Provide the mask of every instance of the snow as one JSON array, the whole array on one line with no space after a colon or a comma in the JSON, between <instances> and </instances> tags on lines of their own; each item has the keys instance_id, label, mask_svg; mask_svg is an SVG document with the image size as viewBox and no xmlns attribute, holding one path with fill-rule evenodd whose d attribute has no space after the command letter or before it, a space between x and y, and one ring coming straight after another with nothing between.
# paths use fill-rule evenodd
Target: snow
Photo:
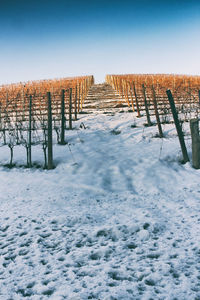
<instances>
[{"instance_id":1,"label":"snow","mask_svg":"<svg viewBox=\"0 0 200 300\"><path fill-rule=\"evenodd\" d=\"M50 171L39 169L16 168L10 169L0 166L0 173L0 299L5 300L28 298L33 300L42 299L82 299L171 299L200 299L200 192L199 179L200 171L192 168L190 162L182 166L180 147L174 125L170 124L163 125L164 139L156 138L157 126L144 127L145 117L137 119L134 113L118 112L109 114L97 113L81 116L74 124L75 129L66 133L68 144L64 146L54 145L55 169ZM14 161L20 165L26 163L25 148L17 145L14 149ZM41 145L33 146L33 160L38 163L43 163L43 155ZM0 147L0 164L2 165L9 161L9 148ZM184 128L186 132L186 144L191 158L191 140L189 134L189 124L185 123ZM82 122L87 129L79 127Z\"/></svg>"}]
</instances>

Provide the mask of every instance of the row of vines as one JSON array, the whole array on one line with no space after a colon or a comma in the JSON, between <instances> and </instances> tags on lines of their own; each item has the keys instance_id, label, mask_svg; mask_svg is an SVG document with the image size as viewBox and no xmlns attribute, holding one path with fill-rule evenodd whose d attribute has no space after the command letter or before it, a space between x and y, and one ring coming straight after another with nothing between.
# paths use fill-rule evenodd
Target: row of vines
<instances>
[{"instance_id":1,"label":"row of vines","mask_svg":"<svg viewBox=\"0 0 200 300\"><path fill-rule=\"evenodd\" d=\"M156 123L158 127L158 136L162 138L164 135L162 127L162 124L170 123L174 122L175 123L181 146L183 155L183 161L185 162L190 161L187 152L184 140L183 126L184 122L190 122L191 133L192 137L193 162L193 166L200 168L200 148L199 125L198 125L200 109L200 76L175 75L157 74L152 75L150 74L131 74L127 75L106 75L106 82L109 84L121 95L122 101L126 103L132 110L137 112L137 116L140 117L145 114L146 118L146 126L152 126L154 122L152 122L153 117L156 116Z\"/></svg>"},{"instance_id":2,"label":"row of vines","mask_svg":"<svg viewBox=\"0 0 200 300\"><path fill-rule=\"evenodd\" d=\"M137 111L138 117L141 117L141 112L146 111L146 103L150 114L155 114L155 99L160 115L168 116L169 119L171 114L168 98L166 92L167 89L170 89L173 95L174 100L178 111L185 112L185 117L190 117L187 115L195 111L197 115L199 113L200 93L200 76L172 75L156 75L158 74L153 75L147 74L148 75L134 74L130 75L106 75L106 82L110 84L121 96L122 98L133 111Z\"/></svg>"},{"instance_id":3,"label":"row of vines","mask_svg":"<svg viewBox=\"0 0 200 300\"><path fill-rule=\"evenodd\" d=\"M26 150L27 166L32 168L31 150L34 145L41 144L44 155L44 168L52 169L53 163L49 147L49 142L53 143L55 141L60 144L65 144L65 129L72 129L72 119L77 120L77 114L81 112L89 89L94 82L93 76L86 76L82 77L66 78L58 80L48 80L36 81L25 83L6 85L0 87L0 147L9 147L10 151L10 160L7 166L10 167L14 166L13 159L14 147L18 145L24 146ZM56 137L51 142L52 135ZM51 161L49 164L49 158Z\"/></svg>"}]
</instances>

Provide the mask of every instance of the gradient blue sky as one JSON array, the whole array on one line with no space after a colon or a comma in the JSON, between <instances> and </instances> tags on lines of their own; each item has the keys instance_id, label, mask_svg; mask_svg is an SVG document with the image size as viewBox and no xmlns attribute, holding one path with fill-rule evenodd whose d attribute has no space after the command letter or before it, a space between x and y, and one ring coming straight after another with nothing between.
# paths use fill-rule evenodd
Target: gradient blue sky
<instances>
[{"instance_id":1,"label":"gradient blue sky","mask_svg":"<svg viewBox=\"0 0 200 300\"><path fill-rule=\"evenodd\" d=\"M169 73L200 74L200 1L186 0L181 1L175 0L152 0L117 0L113 1L97 0L73 1L56 0L1 0L0 8L0 84L38 79L52 78L93 74L97 82L104 81L105 74L136 73Z\"/></svg>"}]
</instances>

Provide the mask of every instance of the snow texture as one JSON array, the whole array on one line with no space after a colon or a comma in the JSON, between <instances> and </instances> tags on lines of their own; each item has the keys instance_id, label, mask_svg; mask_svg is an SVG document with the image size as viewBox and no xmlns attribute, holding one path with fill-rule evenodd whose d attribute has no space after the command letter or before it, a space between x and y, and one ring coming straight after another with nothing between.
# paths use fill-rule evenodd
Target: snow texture
<instances>
[{"instance_id":1,"label":"snow texture","mask_svg":"<svg viewBox=\"0 0 200 300\"><path fill-rule=\"evenodd\" d=\"M157 126L144 127L145 118L136 119L135 114L126 112L119 113L82 115L74 125L76 129L66 132L68 144L64 146L56 145L54 151L55 169L50 171L39 169L16 168L10 169L0 166L0 300L19 300L26 298L31 300L48 299L58 300L65 299L77 300L94 299L140 299L144 300L157 299L199 300L200 294L200 171L192 168L190 162L182 166L180 148L174 125L170 124L163 125L165 139L156 138ZM14 161L20 165L25 164L26 160L25 148L17 145L14 149ZM33 146L33 161L42 164L43 158L41 146ZM1 166L9 161L9 149L3 146L0 150L0 160ZM186 143L191 157L191 141L189 135L189 125L185 124ZM86 128L80 126L83 122Z\"/></svg>"}]
</instances>

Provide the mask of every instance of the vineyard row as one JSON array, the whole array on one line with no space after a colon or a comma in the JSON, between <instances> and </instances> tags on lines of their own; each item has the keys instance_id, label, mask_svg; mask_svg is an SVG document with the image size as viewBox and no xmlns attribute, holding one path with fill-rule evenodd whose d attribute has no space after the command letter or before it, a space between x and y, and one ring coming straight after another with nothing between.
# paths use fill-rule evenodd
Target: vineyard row
<instances>
[{"instance_id":1,"label":"vineyard row","mask_svg":"<svg viewBox=\"0 0 200 300\"><path fill-rule=\"evenodd\" d=\"M166 114L170 109L167 95L166 90L170 89L173 95L175 103L178 109L188 108L189 110L194 109L199 109L200 97L200 76L162 75L140 75L135 74L131 75L106 75L106 82L112 86L121 96L122 100L130 107L131 107L133 111L137 111L139 118L141 114L141 111L145 111L148 105L148 110L154 113L155 107L155 102L161 114Z\"/></svg>"}]
</instances>

